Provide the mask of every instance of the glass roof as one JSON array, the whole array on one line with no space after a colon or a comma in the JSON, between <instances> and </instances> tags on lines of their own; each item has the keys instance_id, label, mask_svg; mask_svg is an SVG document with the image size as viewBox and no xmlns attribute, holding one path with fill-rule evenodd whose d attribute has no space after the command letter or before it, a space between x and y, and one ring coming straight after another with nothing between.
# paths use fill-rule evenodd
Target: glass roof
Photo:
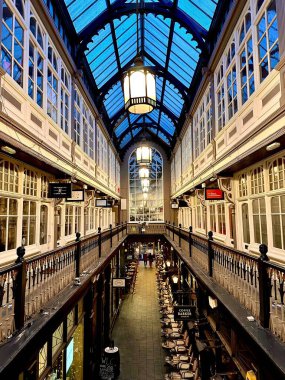
<instances>
[{"instance_id":1,"label":"glass roof","mask_svg":"<svg viewBox=\"0 0 285 380\"><path fill-rule=\"evenodd\" d=\"M176 129L184 122L189 98L189 89L200 57L206 49L205 41L219 0L179 0L175 2L168 0L137 0L101 0L64 0L77 33L95 81L101 101L97 106L105 116L106 126L113 130L117 139L119 149L123 149L132 143L133 138L142 134L147 130L160 141L170 147L174 145L177 134ZM128 114L124 107L124 100L121 80L123 72L133 64L137 49L137 39L139 43L139 50L145 64L153 67L156 72L156 86L157 108L145 116ZM137 34L137 16L138 18L138 37Z\"/></svg>"}]
</instances>

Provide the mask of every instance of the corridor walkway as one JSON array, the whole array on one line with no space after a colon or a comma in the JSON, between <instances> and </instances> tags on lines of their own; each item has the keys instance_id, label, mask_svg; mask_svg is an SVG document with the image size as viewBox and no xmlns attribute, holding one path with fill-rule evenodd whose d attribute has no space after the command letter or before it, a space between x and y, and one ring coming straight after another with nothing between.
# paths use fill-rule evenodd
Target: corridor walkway
<instances>
[{"instance_id":1,"label":"corridor walkway","mask_svg":"<svg viewBox=\"0 0 285 380\"><path fill-rule=\"evenodd\" d=\"M164 353L161 344L161 333L160 316L157 297L155 268L144 267L142 262L139 267L136 287L134 295L128 295L123 303L120 314L116 322L113 334L115 345L119 347L121 360L121 374L118 380L160 380L164 379L165 368L164 367Z\"/></svg>"}]
</instances>

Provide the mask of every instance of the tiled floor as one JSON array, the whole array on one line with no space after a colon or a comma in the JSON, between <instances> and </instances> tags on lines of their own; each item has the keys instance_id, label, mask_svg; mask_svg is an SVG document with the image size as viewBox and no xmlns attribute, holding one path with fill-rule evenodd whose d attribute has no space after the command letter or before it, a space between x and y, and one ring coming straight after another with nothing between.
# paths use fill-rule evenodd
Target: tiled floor
<instances>
[{"instance_id":1,"label":"tiled floor","mask_svg":"<svg viewBox=\"0 0 285 380\"><path fill-rule=\"evenodd\" d=\"M160 316L157 297L155 267L151 268L144 268L143 263L140 263L136 287L134 295L128 295L123 303L120 314L116 322L113 333L114 345L119 347L121 362L121 374L118 380L160 380L164 379L165 370L164 363L164 352L161 346L161 333Z\"/></svg>"}]
</instances>

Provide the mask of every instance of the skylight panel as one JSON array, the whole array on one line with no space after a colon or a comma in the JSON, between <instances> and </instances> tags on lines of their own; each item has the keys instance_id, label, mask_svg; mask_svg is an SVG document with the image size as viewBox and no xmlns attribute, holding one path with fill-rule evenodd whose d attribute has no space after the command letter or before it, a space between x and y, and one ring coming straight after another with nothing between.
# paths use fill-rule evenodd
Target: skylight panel
<instances>
[{"instance_id":1,"label":"skylight panel","mask_svg":"<svg viewBox=\"0 0 285 380\"><path fill-rule=\"evenodd\" d=\"M178 0L178 8L179 8L189 15L197 22L202 26L208 30L212 21L212 18L216 8L217 2L216 0L199 0L199 2L198 2L194 0Z\"/></svg>"},{"instance_id":2,"label":"skylight panel","mask_svg":"<svg viewBox=\"0 0 285 380\"><path fill-rule=\"evenodd\" d=\"M122 140L120 144L120 148L122 148L129 142L130 142L132 137L130 131Z\"/></svg>"},{"instance_id":3,"label":"skylight panel","mask_svg":"<svg viewBox=\"0 0 285 380\"><path fill-rule=\"evenodd\" d=\"M86 27L93 19L95 14L97 16L107 9L106 0L95 0L73 1L73 2L65 0L67 6L72 20L74 24L75 28L78 33Z\"/></svg>"}]
</instances>

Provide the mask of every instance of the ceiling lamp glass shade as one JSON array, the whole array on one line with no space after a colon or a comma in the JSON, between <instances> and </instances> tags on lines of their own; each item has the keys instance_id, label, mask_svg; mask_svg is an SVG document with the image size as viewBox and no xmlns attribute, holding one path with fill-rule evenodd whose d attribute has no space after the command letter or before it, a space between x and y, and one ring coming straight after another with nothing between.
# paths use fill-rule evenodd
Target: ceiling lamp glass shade
<instances>
[{"instance_id":1,"label":"ceiling lamp glass shade","mask_svg":"<svg viewBox=\"0 0 285 380\"><path fill-rule=\"evenodd\" d=\"M156 90L155 75L150 68L143 66L143 62L141 57L136 57L135 61L135 65L128 69L124 76L123 80L124 84L124 93L125 109L134 114L143 114L151 112L156 105Z\"/></svg>"},{"instance_id":2,"label":"ceiling lamp glass shade","mask_svg":"<svg viewBox=\"0 0 285 380\"><path fill-rule=\"evenodd\" d=\"M144 178L149 178L149 169L146 167L141 167L139 170L139 177L143 179Z\"/></svg>"},{"instance_id":3,"label":"ceiling lamp glass shade","mask_svg":"<svg viewBox=\"0 0 285 380\"><path fill-rule=\"evenodd\" d=\"M140 164L150 164L152 159L152 152L151 148L150 148L146 146L141 146L136 149L136 153L137 163Z\"/></svg>"},{"instance_id":4,"label":"ceiling lamp glass shade","mask_svg":"<svg viewBox=\"0 0 285 380\"><path fill-rule=\"evenodd\" d=\"M145 187L149 187L150 183L149 179L145 178L141 180L141 184L143 188Z\"/></svg>"}]
</instances>

